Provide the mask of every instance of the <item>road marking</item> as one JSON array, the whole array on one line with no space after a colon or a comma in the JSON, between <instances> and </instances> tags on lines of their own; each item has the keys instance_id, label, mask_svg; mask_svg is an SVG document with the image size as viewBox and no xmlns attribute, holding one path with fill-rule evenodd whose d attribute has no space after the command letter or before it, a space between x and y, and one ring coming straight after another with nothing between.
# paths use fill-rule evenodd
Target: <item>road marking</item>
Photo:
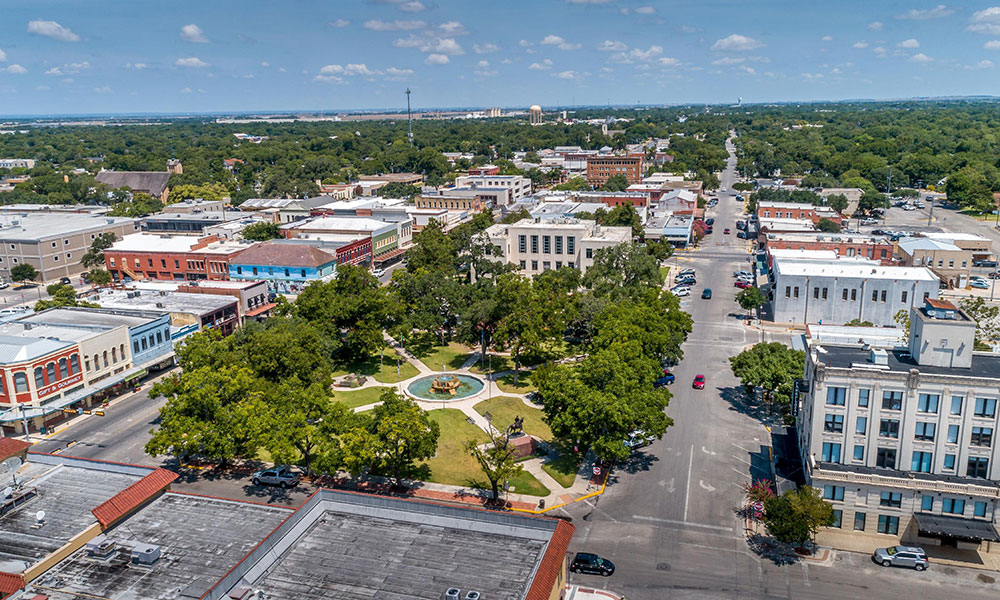
<instances>
[{"instance_id":1,"label":"road marking","mask_svg":"<svg viewBox=\"0 0 1000 600\"><path fill-rule=\"evenodd\" d=\"M693 460L693 454L694 446L692 445L690 449L689 460L689 464L687 473L686 486L684 509L683 515L683 519L686 523L687 519L689 498L691 475Z\"/></svg>"},{"instance_id":2,"label":"road marking","mask_svg":"<svg viewBox=\"0 0 1000 600\"><path fill-rule=\"evenodd\" d=\"M713 492L717 489L715 488L709 484L705 484L703 480L699 480L699 486L703 489L709 492Z\"/></svg>"},{"instance_id":3,"label":"road marking","mask_svg":"<svg viewBox=\"0 0 1000 600\"><path fill-rule=\"evenodd\" d=\"M716 455L716 452L707 450L704 445L701 448L701 450L705 453L709 455L714 456Z\"/></svg>"},{"instance_id":4,"label":"road marking","mask_svg":"<svg viewBox=\"0 0 1000 600\"><path fill-rule=\"evenodd\" d=\"M668 492L672 494L675 491L674 478L670 478L669 482L665 481L660 481L659 484L662 487L666 488Z\"/></svg>"},{"instance_id":5,"label":"road marking","mask_svg":"<svg viewBox=\"0 0 1000 600\"><path fill-rule=\"evenodd\" d=\"M706 529L718 531L730 532L734 531L731 527L727 527L707 524L696 523L684 521L640 515L633 515L633 519L640 520L657 522L662 523Z\"/></svg>"},{"instance_id":6,"label":"road marking","mask_svg":"<svg viewBox=\"0 0 1000 600\"><path fill-rule=\"evenodd\" d=\"M800 563L802 567L802 573L805 587L811 587L811 584L809 580L808 568L808 564L804 563Z\"/></svg>"}]
</instances>

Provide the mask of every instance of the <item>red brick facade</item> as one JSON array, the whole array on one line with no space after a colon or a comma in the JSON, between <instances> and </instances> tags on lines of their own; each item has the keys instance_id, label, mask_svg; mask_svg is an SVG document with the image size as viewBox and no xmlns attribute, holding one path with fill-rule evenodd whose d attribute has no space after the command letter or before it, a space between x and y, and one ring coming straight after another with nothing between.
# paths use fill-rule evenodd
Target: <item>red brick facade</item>
<instances>
[{"instance_id":1,"label":"red brick facade","mask_svg":"<svg viewBox=\"0 0 1000 600\"><path fill-rule=\"evenodd\" d=\"M799 219L807 219L811 221L815 224L822 218L826 218L840 225L844 217L835 211L821 207L802 208L793 206L770 205L765 204L757 206L757 213L758 219L784 218Z\"/></svg>"},{"instance_id":2,"label":"red brick facade","mask_svg":"<svg viewBox=\"0 0 1000 600\"><path fill-rule=\"evenodd\" d=\"M629 184L639 183L642 179L644 155L640 154L631 154L626 156L620 155L600 155L587 157L587 183L593 186L601 186L613 175L624 175Z\"/></svg>"},{"instance_id":3,"label":"red brick facade","mask_svg":"<svg viewBox=\"0 0 1000 600\"><path fill-rule=\"evenodd\" d=\"M778 239L768 239L767 244L768 250L777 249L832 250L842 257L862 257L880 261L882 265L893 265L894 245L890 242L879 243L855 241L794 241Z\"/></svg>"},{"instance_id":4,"label":"red brick facade","mask_svg":"<svg viewBox=\"0 0 1000 600\"><path fill-rule=\"evenodd\" d=\"M188 252L125 251L110 249L105 250L105 267L116 281L121 281L125 276L135 280L228 280L229 260L241 250L236 248L229 252L199 252L199 250L218 240L218 236L207 236L198 240Z\"/></svg>"}]
</instances>

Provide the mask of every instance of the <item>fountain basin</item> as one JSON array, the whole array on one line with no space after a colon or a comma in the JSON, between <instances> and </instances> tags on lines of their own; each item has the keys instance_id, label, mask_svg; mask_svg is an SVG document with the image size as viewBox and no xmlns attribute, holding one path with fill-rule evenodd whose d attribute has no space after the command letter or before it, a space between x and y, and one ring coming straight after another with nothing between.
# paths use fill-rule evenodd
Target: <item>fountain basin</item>
<instances>
[{"instance_id":1,"label":"fountain basin","mask_svg":"<svg viewBox=\"0 0 1000 600\"><path fill-rule=\"evenodd\" d=\"M480 379L471 375L452 373L444 373L422 377L412 382L407 388L407 393L411 396L421 400L438 401L449 401L467 398L477 395L484 389L485 383Z\"/></svg>"}]
</instances>

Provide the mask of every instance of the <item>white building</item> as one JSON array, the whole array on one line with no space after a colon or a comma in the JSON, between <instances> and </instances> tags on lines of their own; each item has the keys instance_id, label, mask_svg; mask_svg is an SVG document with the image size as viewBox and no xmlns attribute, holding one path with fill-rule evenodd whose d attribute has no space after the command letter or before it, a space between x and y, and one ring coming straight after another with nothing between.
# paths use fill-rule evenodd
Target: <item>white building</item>
<instances>
[{"instance_id":1,"label":"white building","mask_svg":"<svg viewBox=\"0 0 1000 600\"><path fill-rule=\"evenodd\" d=\"M990 543L1000 541L995 528L1000 490L1000 452L992 437L998 425L997 405L1000 394L1000 355L972 352L976 323L949 302L929 300L910 311L911 333L907 346L888 350L853 344L808 341L804 382L800 389L797 428L806 481L820 490L835 509L836 525L820 532L816 542L836 546L844 534L870 537L872 547L893 545L899 541L989 552Z\"/></svg>"},{"instance_id":2,"label":"white building","mask_svg":"<svg viewBox=\"0 0 1000 600\"><path fill-rule=\"evenodd\" d=\"M847 323L855 319L872 322L876 326L892 326L896 324L894 317L901 310L910 311L913 307L921 306L925 298L938 298L939 278L926 267L887 267L855 260L817 261L775 259L774 263L773 308L774 321L784 323L817 323L834 325Z\"/></svg>"},{"instance_id":3,"label":"white building","mask_svg":"<svg viewBox=\"0 0 1000 600\"><path fill-rule=\"evenodd\" d=\"M517 265L522 274L531 276L546 270L566 267L579 269L584 272L594 263L594 254L600 249L631 242L632 230L628 227L610 227L597 225L594 221L571 219L524 219L514 224L498 224L491 226L484 231L494 248L487 256L497 261Z\"/></svg>"},{"instance_id":4,"label":"white building","mask_svg":"<svg viewBox=\"0 0 1000 600\"><path fill-rule=\"evenodd\" d=\"M6 159L0 159L0 168L5 169L21 168L30 169L34 168L36 164L36 159L26 159L8 158Z\"/></svg>"},{"instance_id":5,"label":"white building","mask_svg":"<svg viewBox=\"0 0 1000 600\"><path fill-rule=\"evenodd\" d=\"M530 195L532 191L531 179L516 175L464 175L455 178L455 188L485 188L489 189L504 188L510 190L510 202L515 202L519 199Z\"/></svg>"}]
</instances>

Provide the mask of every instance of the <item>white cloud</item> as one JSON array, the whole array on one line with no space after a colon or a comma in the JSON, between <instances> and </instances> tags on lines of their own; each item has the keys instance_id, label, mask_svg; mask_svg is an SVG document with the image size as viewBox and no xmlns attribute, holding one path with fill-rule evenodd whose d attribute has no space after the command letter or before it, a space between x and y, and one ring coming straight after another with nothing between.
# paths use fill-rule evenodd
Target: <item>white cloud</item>
<instances>
[{"instance_id":1,"label":"white cloud","mask_svg":"<svg viewBox=\"0 0 1000 600\"><path fill-rule=\"evenodd\" d=\"M480 68L485 68L490 66L490 65L489 61L485 60L482 60L478 61L477 66Z\"/></svg>"},{"instance_id":2,"label":"white cloud","mask_svg":"<svg viewBox=\"0 0 1000 600\"><path fill-rule=\"evenodd\" d=\"M975 12L970 20L972 23L966 30L977 33L991 35L1000 35L1000 6L994 6Z\"/></svg>"},{"instance_id":3,"label":"white cloud","mask_svg":"<svg viewBox=\"0 0 1000 600\"><path fill-rule=\"evenodd\" d=\"M830 35L826 35L821 38L821 41L825 42L829 42L833 40L833 37Z\"/></svg>"},{"instance_id":4,"label":"white cloud","mask_svg":"<svg viewBox=\"0 0 1000 600\"><path fill-rule=\"evenodd\" d=\"M642 14L649 15L655 13L655 9L651 6L642 6L635 9L636 14Z\"/></svg>"},{"instance_id":5,"label":"white cloud","mask_svg":"<svg viewBox=\"0 0 1000 600\"><path fill-rule=\"evenodd\" d=\"M571 70L567 70L554 74L555 77L562 79L570 80L577 79L580 74L575 71Z\"/></svg>"},{"instance_id":6,"label":"white cloud","mask_svg":"<svg viewBox=\"0 0 1000 600\"><path fill-rule=\"evenodd\" d=\"M99 87L95 87L93 91L96 93L101 94L105 94L110 93L112 92L112 88L108 86L103 86Z\"/></svg>"},{"instance_id":7,"label":"white cloud","mask_svg":"<svg viewBox=\"0 0 1000 600\"><path fill-rule=\"evenodd\" d=\"M966 31L988 35L1000 35L1000 24L990 23L976 23L968 26Z\"/></svg>"},{"instance_id":8,"label":"white cloud","mask_svg":"<svg viewBox=\"0 0 1000 600\"><path fill-rule=\"evenodd\" d=\"M179 93L186 94L188 94L192 92L192 89L189 87L185 87L179 91Z\"/></svg>"},{"instance_id":9,"label":"white cloud","mask_svg":"<svg viewBox=\"0 0 1000 600\"><path fill-rule=\"evenodd\" d=\"M628 53L628 57L640 61L648 61L655 58L663 53L663 48L657 45L653 45L648 50L642 50L637 48L632 50Z\"/></svg>"},{"instance_id":10,"label":"white cloud","mask_svg":"<svg viewBox=\"0 0 1000 600\"><path fill-rule=\"evenodd\" d=\"M522 39L519 41L519 46L525 48L529 47L534 46L534 44L528 40Z\"/></svg>"},{"instance_id":11,"label":"white cloud","mask_svg":"<svg viewBox=\"0 0 1000 600\"><path fill-rule=\"evenodd\" d=\"M983 47L988 50L1000 50L1000 40L992 40L985 43Z\"/></svg>"},{"instance_id":12,"label":"white cloud","mask_svg":"<svg viewBox=\"0 0 1000 600\"><path fill-rule=\"evenodd\" d=\"M924 63L931 62L934 60L925 54L920 53L913 55L909 60L913 62Z\"/></svg>"},{"instance_id":13,"label":"white cloud","mask_svg":"<svg viewBox=\"0 0 1000 600\"><path fill-rule=\"evenodd\" d=\"M326 83L335 83L340 84L345 83L344 78L334 75L321 75L316 75L313 79L314 81Z\"/></svg>"},{"instance_id":14,"label":"white cloud","mask_svg":"<svg viewBox=\"0 0 1000 600\"><path fill-rule=\"evenodd\" d=\"M336 28L343 28L349 26L350 22L344 19L340 18L333 21L329 22L329 25Z\"/></svg>"},{"instance_id":15,"label":"white cloud","mask_svg":"<svg viewBox=\"0 0 1000 600\"><path fill-rule=\"evenodd\" d=\"M744 63L747 59L740 57L723 57L712 62L713 65L719 65L724 66L740 64Z\"/></svg>"},{"instance_id":16,"label":"white cloud","mask_svg":"<svg viewBox=\"0 0 1000 600\"><path fill-rule=\"evenodd\" d=\"M429 65L442 65L447 64L451 61L448 56L444 54L434 53L428 55L424 62Z\"/></svg>"},{"instance_id":17,"label":"white cloud","mask_svg":"<svg viewBox=\"0 0 1000 600\"><path fill-rule=\"evenodd\" d=\"M872 30L873 31L878 31L882 30L884 24L878 21L873 21L875 22L872 22L867 25L868 29Z\"/></svg>"},{"instance_id":18,"label":"white cloud","mask_svg":"<svg viewBox=\"0 0 1000 600\"><path fill-rule=\"evenodd\" d=\"M824 77L822 73L802 73L801 76L805 79L810 80L821 79Z\"/></svg>"},{"instance_id":19,"label":"white cloud","mask_svg":"<svg viewBox=\"0 0 1000 600\"><path fill-rule=\"evenodd\" d=\"M581 48L581 44L568 42L560 36L552 34L548 34L540 43L542 45L551 45L555 46L561 50L576 50Z\"/></svg>"},{"instance_id":20,"label":"white cloud","mask_svg":"<svg viewBox=\"0 0 1000 600\"><path fill-rule=\"evenodd\" d=\"M531 63L528 68L531 70L549 70L554 62L550 59L547 58L543 60L544 61Z\"/></svg>"},{"instance_id":21,"label":"white cloud","mask_svg":"<svg viewBox=\"0 0 1000 600\"><path fill-rule=\"evenodd\" d=\"M743 65L738 68L742 70L748 74L753 75L757 74L756 73L755 69L752 67Z\"/></svg>"},{"instance_id":22,"label":"white cloud","mask_svg":"<svg viewBox=\"0 0 1000 600\"><path fill-rule=\"evenodd\" d=\"M717 51L748 51L765 46L762 42L746 36L738 34L733 34L719 40L713 45L711 49Z\"/></svg>"},{"instance_id":23,"label":"white cloud","mask_svg":"<svg viewBox=\"0 0 1000 600\"><path fill-rule=\"evenodd\" d=\"M194 43L208 43L209 41L200 27L195 24L188 24L181 27L179 36L182 40Z\"/></svg>"},{"instance_id":24,"label":"white cloud","mask_svg":"<svg viewBox=\"0 0 1000 600\"><path fill-rule=\"evenodd\" d=\"M11 74L23 74L28 72L27 69L16 63L8 66L8 67L0 69L0 71L4 71Z\"/></svg>"},{"instance_id":25,"label":"white cloud","mask_svg":"<svg viewBox=\"0 0 1000 600\"><path fill-rule=\"evenodd\" d=\"M680 62L678 59L671 57L662 57L657 60L657 62L659 65L668 67L680 65Z\"/></svg>"},{"instance_id":26,"label":"white cloud","mask_svg":"<svg viewBox=\"0 0 1000 600\"><path fill-rule=\"evenodd\" d=\"M427 7L421 2L417 0L413 0L401 3L399 6L399 9L406 12L420 12L426 10Z\"/></svg>"},{"instance_id":27,"label":"white cloud","mask_svg":"<svg viewBox=\"0 0 1000 600\"><path fill-rule=\"evenodd\" d=\"M5 62L7 61L7 57L5 52L1 49L0 50L0 62Z\"/></svg>"},{"instance_id":28,"label":"white cloud","mask_svg":"<svg viewBox=\"0 0 1000 600\"><path fill-rule=\"evenodd\" d=\"M67 42L79 42L82 38L68 28L64 27L55 21L33 20L28 23L27 31L30 33L47 37L60 41Z\"/></svg>"},{"instance_id":29,"label":"white cloud","mask_svg":"<svg viewBox=\"0 0 1000 600\"><path fill-rule=\"evenodd\" d=\"M210 66L210 64L196 57L187 57L185 58L180 58L175 61L175 66L194 68L204 68Z\"/></svg>"},{"instance_id":30,"label":"white cloud","mask_svg":"<svg viewBox=\"0 0 1000 600\"><path fill-rule=\"evenodd\" d=\"M457 21L450 21L437 25L435 29L441 34L450 35L464 35L468 33L463 24Z\"/></svg>"},{"instance_id":31,"label":"white cloud","mask_svg":"<svg viewBox=\"0 0 1000 600\"><path fill-rule=\"evenodd\" d=\"M265 61L260 62L260 66L264 68L268 68L271 66L269 62Z\"/></svg>"},{"instance_id":32,"label":"white cloud","mask_svg":"<svg viewBox=\"0 0 1000 600\"><path fill-rule=\"evenodd\" d=\"M46 75L61 76L76 74L91 67L88 61L84 61L80 63L71 63L53 67L45 72Z\"/></svg>"},{"instance_id":33,"label":"white cloud","mask_svg":"<svg viewBox=\"0 0 1000 600\"><path fill-rule=\"evenodd\" d=\"M473 51L477 54L486 54L496 52L500 50L500 46L498 44L486 42L487 43L477 43L473 45Z\"/></svg>"},{"instance_id":34,"label":"white cloud","mask_svg":"<svg viewBox=\"0 0 1000 600\"><path fill-rule=\"evenodd\" d=\"M386 74L395 77L404 77L409 76L414 74L414 71L411 69L402 69L395 67L390 67L386 69Z\"/></svg>"},{"instance_id":35,"label":"white cloud","mask_svg":"<svg viewBox=\"0 0 1000 600\"><path fill-rule=\"evenodd\" d=\"M876 55L877 56L881 58L886 56L888 51L885 47L879 46L872 49L872 50Z\"/></svg>"},{"instance_id":36,"label":"white cloud","mask_svg":"<svg viewBox=\"0 0 1000 600\"><path fill-rule=\"evenodd\" d=\"M946 17L955 13L955 9L942 5L938 5L933 8L924 10L912 9L904 12L896 16L897 19L908 20L926 20Z\"/></svg>"},{"instance_id":37,"label":"white cloud","mask_svg":"<svg viewBox=\"0 0 1000 600\"><path fill-rule=\"evenodd\" d=\"M899 43L896 45L900 48L909 49L915 49L920 47L919 41L913 38L910 38Z\"/></svg>"},{"instance_id":38,"label":"white cloud","mask_svg":"<svg viewBox=\"0 0 1000 600\"><path fill-rule=\"evenodd\" d=\"M992 68L994 65L993 61L986 59L980 61L974 65L968 65L964 67L967 70L978 70Z\"/></svg>"},{"instance_id":39,"label":"white cloud","mask_svg":"<svg viewBox=\"0 0 1000 600\"><path fill-rule=\"evenodd\" d=\"M406 20L396 20L389 22L376 19L364 21L363 27L373 31L383 31L414 30L426 27L426 22L417 20L410 21Z\"/></svg>"},{"instance_id":40,"label":"white cloud","mask_svg":"<svg viewBox=\"0 0 1000 600\"><path fill-rule=\"evenodd\" d=\"M425 37L412 34L407 38L394 39L393 46L403 48L418 48L421 52L451 55L461 55L466 53L461 45L453 38Z\"/></svg>"},{"instance_id":41,"label":"white cloud","mask_svg":"<svg viewBox=\"0 0 1000 600\"><path fill-rule=\"evenodd\" d=\"M595 48L600 51L607 51L622 52L627 50L627 45L620 41L606 40L599 45Z\"/></svg>"},{"instance_id":42,"label":"white cloud","mask_svg":"<svg viewBox=\"0 0 1000 600\"><path fill-rule=\"evenodd\" d=\"M853 45L852 47L856 49L863 49L868 47L868 42L863 41L859 41L854 44Z\"/></svg>"},{"instance_id":43,"label":"white cloud","mask_svg":"<svg viewBox=\"0 0 1000 600\"><path fill-rule=\"evenodd\" d=\"M337 64L326 65L320 69L320 75L369 76L382 75L380 71L369 69L365 63L357 63L355 64L348 64L344 66Z\"/></svg>"}]
</instances>

